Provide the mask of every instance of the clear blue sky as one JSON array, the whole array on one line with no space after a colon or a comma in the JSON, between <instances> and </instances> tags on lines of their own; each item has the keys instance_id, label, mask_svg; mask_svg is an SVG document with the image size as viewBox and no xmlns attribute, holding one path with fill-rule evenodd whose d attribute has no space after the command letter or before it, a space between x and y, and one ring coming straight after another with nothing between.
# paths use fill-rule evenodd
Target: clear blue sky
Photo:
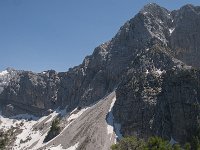
<instances>
[{"instance_id":1,"label":"clear blue sky","mask_svg":"<svg viewBox=\"0 0 200 150\"><path fill-rule=\"evenodd\" d=\"M0 70L3 70L8 67L12 67L17 69L30 70L37 72L44 70L53 69L57 71L66 71L70 67L72 67L81 63L85 56L91 54L96 46L112 38L118 30L127 20L131 18L146 4L151 2L155 2L171 10L176 9L185 4L190 3L196 5L200 5L200 0L158 0L154 1L142 0L0 0Z\"/></svg>"}]
</instances>

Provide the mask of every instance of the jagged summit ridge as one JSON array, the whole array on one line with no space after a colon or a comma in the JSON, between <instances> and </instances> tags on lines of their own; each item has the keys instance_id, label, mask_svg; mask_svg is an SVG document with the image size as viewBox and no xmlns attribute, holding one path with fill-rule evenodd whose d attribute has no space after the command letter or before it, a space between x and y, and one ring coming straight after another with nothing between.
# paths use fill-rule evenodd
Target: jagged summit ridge
<instances>
[{"instance_id":1,"label":"jagged summit ridge","mask_svg":"<svg viewBox=\"0 0 200 150\"><path fill-rule=\"evenodd\" d=\"M139 14L140 13L149 13L155 16L164 15L162 14L169 15L171 12L170 11L163 7L162 7L155 3L150 3L146 5L140 10Z\"/></svg>"},{"instance_id":2,"label":"jagged summit ridge","mask_svg":"<svg viewBox=\"0 0 200 150\"><path fill-rule=\"evenodd\" d=\"M121 27L118 33L115 38L115 41L116 39L118 44L120 40L128 43L132 43L131 47L132 46L136 46L141 47L152 41L152 38L156 38L156 39L161 41L161 42L166 45L170 42L169 41L168 37L170 36L170 32L169 29L172 28L172 23L173 17L171 16L171 12L164 8L154 3L150 3L152 4L147 4L134 18L125 23L125 25Z\"/></svg>"}]
</instances>

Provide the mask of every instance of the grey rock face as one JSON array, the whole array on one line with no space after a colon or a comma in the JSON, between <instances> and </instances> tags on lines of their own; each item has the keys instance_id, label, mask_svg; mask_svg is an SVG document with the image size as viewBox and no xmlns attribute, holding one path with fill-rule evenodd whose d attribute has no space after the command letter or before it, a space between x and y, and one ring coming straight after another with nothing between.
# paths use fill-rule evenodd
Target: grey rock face
<instances>
[{"instance_id":1,"label":"grey rock face","mask_svg":"<svg viewBox=\"0 0 200 150\"><path fill-rule=\"evenodd\" d=\"M199 67L198 54L199 52L197 38L191 39L185 42L189 37L188 35L199 29L198 24L199 19L197 19L199 7L195 7L190 5L187 5L176 11L170 12L160 7L155 4L151 4L144 7L144 9L140 12L148 17L148 22L153 22L153 25L148 23L146 27L153 30L158 24L159 26L152 35L152 42L151 46L154 45L154 49L149 48L147 53L141 53L133 63L130 69L119 86L116 93L117 97L116 105L114 107L114 115L122 125L122 131L124 135L135 135L144 138L146 138L152 135L157 135L169 139L172 137L176 140L182 142L187 141L196 130L199 125L198 119L199 115L198 109L192 108L199 104L199 97L196 91L199 87L198 83L199 77L199 73L194 73L192 68L186 65L191 65L195 67ZM194 14L196 21L191 19ZM179 87L173 83L178 82ZM200 32L194 32L199 36ZM156 75L155 72L159 73L160 76ZM179 20L185 20L185 23ZM163 23L165 27L161 27ZM180 43L179 37L182 39ZM195 81L197 83L192 86ZM154 16L152 18L148 16ZM193 53L195 49L196 53ZM180 56L179 52L182 53Z\"/></svg>"},{"instance_id":2,"label":"grey rock face","mask_svg":"<svg viewBox=\"0 0 200 150\"><path fill-rule=\"evenodd\" d=\"M194 104L199 103L198 94L199 85L193 83L198 81L199 73L194 73L189 66L200 67L199 61L200 51L199 39L200 35L199 29L200 20L199 16L200 12L200 8L191 5L187 5L178 10L170 11L155 4L148 4L132 19L126 22L120 29L113 39L97 47L94 51L92 55L86 57L81 65L75 67L66 72L57 73L52 70L37 74L25 71L18 73L10 78L8 84L5 84L0 95L0 101L4 107L3 112L8 115L12 115L27 112L39 115L50 112L47 110L58 108L65 108L69 111L78 106L80 107L90 105L103 97L108 93L116 89L116 93L117 99L114 108L114 117L122 126L121 132L125 135L136 135L143 138L156 134L168 138L172 136L176 139L181 141L185 141L186 134L189 134L188 127L195 128L199 125L197 118L199 117L199 112L192 108ZM195 76L194 80L183 75L187 72L188 76ZM180 95L180 89L189 95ZM195 115L190 118L185 113L189 113ZM188 122L183 122L185 118ZM182 86L178 86L180 82ZM158 124L162 121L162 125ZM3 79L0 83L3 84ZM185 106L185 103L190 105Z\"/></svg>"},{"instance_id":3,"label":"grey rock face","mask_svg":"<svg viewBox=\"0 0 200 150\"><path fill-rule=\"evenodd\" d=\"M29 112L37 115L45 113L46 109L49 108L55 108L57 103L58 108L57 95L56 91L57 92L59 80L55 71L48 71L44 73L38 74L26 71L22 71L22 72L13 77L8 85L1 94L0 98L3 104L7 105L11 104L14 107L13 112L6 113L9 114L14 115L16 114Z\"/></svg>"},{"instance_id":4,"label":"grey rock face","mask_svg":"<svg viewBox=\"0 0 200 150\"><path fill-rule=\"evenodd\" d=\"M172 29L174 30L170 38L170 46L173 50L175 54L176 57L184 62L189 65L196 67L200 67L199 57L200 55L200 50L199 52L200 46L200 42L199 44L200 38L200 27L199 29L200 23L200 7L196 7L192 5L186 5L179 10L172 12L173 16L173 25Z\"/></svg>"},{"instance_id":5,"label":"grey rock face","mask_svg":"<svg viewBox=\"0 0 200 150\"><path fill-rule=\"evenodd\" d=\"M122 130L123 134L128 135L136 135L140 137L147 137L152 135L151 129L152 125L151 121L153 118L155 112L155 108L157 103L157 95L161 92L162 78L162 74L171 67L175 64L169 56L168 56L157 47L151 49L145 54L139 57L137 61L135 61L133 65L134 67L129 70L127 75L121 83L118 88L116 92L117 100L115 104L114 109L115 118L118 118L118 122L122 123ZM138 66L140 68L139 66L144 67L141 69L134 69Z\"/></svg>"},{"instance_id":6,"label":"grey rock face","mask_svg":"<svg viewBox=\"0 0 200 150\"><path fill-rule=\"evenodd\" d=\"M9 83L12 77L16 76L18 72L19 74L19 71L17 71L11 68L8 68L4 71L0 72L0 92L1 94L4 89L4 87L6 87Z\"/></svg>"},{"instance_id":7,"label":"grey rock face","mask_svg":"<svg viewBox=\"0 0 200 150\"><path fill-rule=\"evenodd\" d=\"M162 92L158 96L158 103L156 107L155 119L153 123L153 129L154 133L163 137L168 138L172 137L178 141L185 142L191 140L193 135L195 135L199 126L199 121L197 118L199 117L200 109L199 105L200 99L200 92L199 94L200 87L199 83L200 79L200 71L195 69L182 69L180 70L172 70L167 72L164 76L162 87Z\"/></svg>"}]
</instances>

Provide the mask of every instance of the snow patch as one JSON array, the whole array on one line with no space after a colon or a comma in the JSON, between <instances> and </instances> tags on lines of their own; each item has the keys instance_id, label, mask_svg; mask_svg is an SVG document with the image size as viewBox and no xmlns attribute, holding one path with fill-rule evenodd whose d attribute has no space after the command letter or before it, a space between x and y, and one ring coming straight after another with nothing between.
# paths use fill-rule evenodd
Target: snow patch
<instances>
[{"instance_id":1,"label":"snow patch","mask_svg":"<svg viewBox=\"0 0 200 150\"><path fill-rule=\"evenodd\" d=\"M176 28L171 28L170 30L169 28L170 36L172 34L175 29Z\"/></svg>"},{"instance_id":2,"label":"snow patch","mask_svg":"<svg viewBox=\"0 0 200 150\"><path fill-rule=\"evenodd\" d=\"M65 150L67 149L63 149L61 144L55 147L51 147L53 146L46 148L49 150Z\"/></svg>"},{"instance_id":3,"label":"snow patch","mask_svg":"<svg viewBox=\"0 0 200 150\"><path fill-rule=\"evenodd\" d=\"M74 144L76 145L70 147L66 149L63 148L61 144L57 146L51 146L47 148L44 149L53 150L76 150L78 147L79 143Z\"/></svg>"},{"instance_id":4,"label":"snow patch","mask_svg":"<svg viewBox=\"0 0 200 150\"><path fill-rule=\"evenodd\" d=\"M26 114L22 114L14 116L10 118L7 118L1 115L1 112L0 114L0 129L3 129L5 131L11 128L11 126L16 127L21 123L25 124L25 126L27 122L34 122L36 123L39 118L32 115ZM30 120L32 121L27 121Z\"/></svg>"},{"instance_id":5,"label":"snow patch","mask_svg":"<svg viewBox=\"0 0 200 150\"><path fill-rule=\"evenodd\" d=\"M0 116L0 129L3 129L5 131L9 130L11 127L11 126L15 127L17 123L18 124L21 122L19 121L7 118L5 118L2 116Z\"/></svg>"},{"instance_id":6,"label":"snow patch","mask_svg":"<svg viewBox=\"0 0 200 150\"><path fill-rule=\"evenodd\" d=\"M37 141L37 144L32 148L35 149L39 149L39 148L44 146L51 142L54 138L49 141L45 143L43 143L44 140L48 133L47 131L46 133L40 134L40 136ZM57 109L56 108L56 112L55 110L54 112L50 114L52 116L43 124L46 124L52 121L55 117L59 115L59 114L63 116L64 115L66 115L66 109L61 110ZM47 115L46 119L48 117Z\"/></svg>"},{"instance_id":7,"label":"snow patch","mask_svg":"<svg viewBox=\"0 0 200 150\"><path fill-rule=\"evenodd\" d=\"M90 107L87 107L82 109L76 113L74 112L78 109L76 107L76 109L72 111L73 112L69 114L71 114L67 120L68 121L74 120L75 119L79 117L79 115L80 117L82 113L83 115L83 111L84 112Z\"/></svg>"},{"instance_id":8,"label":"snow patch","mask_svg":"<svg viewBox=\"0 0 200 150\"><path fill-rule=\"evenodd\" d=\"M42 135L41 133L40 135L37 139L37 143L32 149L36 150L43 146L47 144L48 143L43 143L44 140L48 133L47 131L46 133ZM49 143L51 140L48 142ZM29 146L30 146L30 145L29 144Z\"/></svg>"},{"instance_id":9,"label":"snow patch","mask_svg":"<svg viewBox=\"0 0 200 150\"><path fill-rule=\"evenodd\" d=\"M114 97L110 106L109 111L110 112L111 112L114 105L116 101L116 97Z\"/></svg>"},{"instance_id":10,"label":"snow patch","mask_svg":"<svg viewBox=\"0 0 200 150\"><path fill-rule=\"evenodd\" d=\"M30 146L36 142L37 142L37 145L42 139L42 143L46 135L42 135L42 133L40 131L36 130L34 130L33 126L36 124L38 124L44 121L48 116L44 116L37 120L25 121L23 121L23 126L19 129L22 129L22 131L18 136L17 134L17 138L14 144L14 149L17 150L26 149ZM27 141L25 142L20 142L22 141ZM23 116L22 114L21 116ZM32 116L31 114L30 116ZM41 145L40 143L39 145Z\"/></svg>"},{"instance_id":11,"label":"snow patch","mask_svg":"<svg viewBox=\"0 0 200 150\"><path fill-rule=\"evenodd\" d=\"M77 113L78 109L76 108L72 111L67 119L68 123L61 132L60 135L62 135L65 130L70 126L73 121L83 114L86 110L90 108L91 107L87 107L82 109L78 112Z\"/></svg>"},{"instance_id":12,"label":"snow patch","mask_svg":"<svg viewBox=\"0 0 200 150\"><path fill-rule=\"evenodd\" d=\"M155 69L155 73L159 74L157 75L161 75L166 71L163 70L162 72L161 69L157 69L156 71Z\"/></svg>"},{"instance_id":13,"label":"snow patch","mask_svg":"<svg viewBox=\"0 0 200 150\"><path fill-rule=\"evenodd\" d=\"M10 118L12 119L17 119L20 120L18 119L27 120L37 120L40 118L33 115L27 114L20 114L12 117Z\"/></svg>"},{"instance_id":14,"label":"snow patch","mask_svg":"<svg viewBox=\"0 0 200 150\"><path fill-rule=\"evenodd\" d=\"M173 145L179 143L172 138L174 137L171 137L170 142L169 141L170 145Z\"/></svg>"},{"instance_id":15,"label":"snow patch","mask_svg":"<svg viewBox=\"0 0 200 150\"><path fill-rule=\"evenodd\" d=\"M59 113L63 118L63 116L67 115L67 107L66 105L65 109L59 111Z\"/></svg>"},{"instance_id":16,"label":"snow patch","mask_svg":"<svg viewBox=\"0 0 200 150\"><path fill-rule=\"evenodd\" d=\"M117 140L117 139L121 139L122 138L122 134L120 133L121 125L118 123L114 123L113 108L114 105L116 101L116 97L115 96L112 100L112 103L111 103L107 117L107 132L110 137L110 141L111 140L113 135L115 136L115 141L114 141L116 144Z\"/></svg>"},{"instance_id":17,"label":"snow patch","mask_svg":"<svg viewBox=\"0 0 200 150\"><path fill-rule=\"evenodd\" d=\"M117 139L122 139L123 136L122 135L120 131L121 129L121 124L118 123L114 123L114 125L116 136Z\"/></svg>"},{"instance_id":18,"label":"snow patch","mask_svg":"<svg viewBox=\"0 0 200 150\"><path fill-rule=\"evenodd\" d=\"M60 145L54 147L52 146L44 149L53 150L65 150L67 149L63 149L61 143Z\"/></svg>"},{"instance_id":19,"label":"snow patch","mask_svg":"<svg viewBox=\"0 0 200 150\"><path fill-rule=\"evenodd\" d=\"M78 147L79 143L76 143L75 145L68 148L65 150L76 150Z\"/></svg>"},{"instance_id":20,"label":"snow patch","mask_svg":"<svg viewBox=\"0 0 200 150\"><path fill-rule=\"evenodd\" d=\"M55 118L59 113L60 112L55 111L49 115L51 115L51 117L44 123L48 123L52 121L54 117Z\"/></svg>"},{"instance_id":21,"label":"snow patch","mask_svg":"<svg viewBox=\"0 0 200 150\"><path fill-rule=\"evenodd\" d=\"M40 118L32 115L26 114L22 114L14 116L10 118L3 117L0 111L0 129L7 130L9 130L12 126L18 128L17 130L22 131L16 137L16 139L12 148L16 150L29 149L31 145L32 146L33 146L31 149L35 150L40 148L46 145L53 140L53 139L47 142L48 143L43 143L44 140L49 130L49 126L45 128L45 130L39 128L44 128L46 124L51 122L57 115L67 115L66 109L62 110L57 109L53 112L47 116L44 116ZM61 132L60 134L62 134L64 130L70 126L73 122L76 119L84 113L89 107L78 110L77 108L70 113L66 121L67 121L64 128ZM49 147L50 150L64 150L62 147L63 146L59 145L55 147ZM78 147L78 143L74 144L76 145L70 147L66 149L65 150L74 150Z\"/></svg>"},{"instance_id":22,"label":"snow patch","mask_svg":"<svg viewBox=\"0 0 200 150\"><path fill-rule=\"evenodd\" d=\"M145 73L148 74L149 74L149 71L147 69Z\"/></svg>"},{"instance_id":23,"label":"snow patch","mask_svg":"<svg viewBox=\"0 0 200 150\"><path fill-rule=\"evenodd\" d=\"M9 73L6 69L5 71L0 72L0 76L4 76Z\"/></svg>"},{"instance_id":24,"label":"snow patch","mask_svg":"<svg viewBox=\"0 0 200 150\"><path fill-rule=\"evenodd\" d=\"M113 134L114 130L113 125L113 121L114 117L112 111L112 109L116 100L116 96L115 99L114 97L110 106L107 120L108 122L107 128L107 132L110 136L110 134ZM111 135L110 137L110 141L112 136L112 135Z\"/></svg>"},{"instance_id":25,"label":"snow patch","mask_svg":"<svg viewBox=\"0 0 200 150\"><path fill-rule=\"evenodd\" d=\"M30 121L28 122L26 122L21 129L22 129L22 131L18 136L17 134L17 138L15 142L15 147L13 147L17 150L25 149L26 148L31 145L35 142L37 142L38 138L39 140L41 136L39 131L35 131L34 133L33 129L33 125L36 123L33 121L34 122ZM28 138L28 141L23 143L20 141L26 141Z\"/></svg>"},{"instance_id":26,"label":"snow patch","mask_svg":"<svg viewBox=\"0 0 200 150\"><path fill-rule=\"evenodd\" d=\"M3 129L4 131L9 130L12 126L14 127L18 127L21 132L21 133L16 136L16 138L13 149L14 148L16 150L26 149L30 146L35 143L37 143L34 147L34 148L32 149L41 147L43 145L43 141L47 134L47 132L42 134L40 130L36 129L34 129L34 126L37 124L43 123L43 125L44 125L52 121L58 114L63 113L64 115L64 111L63 110L59 111L57 110L50 114L51 115L41 117L41 118L33 116L33 115L26 114L22 114L14 116L10 118L6 118L1 115L0 116L0 129ZM46 122L43 121L46 119L49 118Z\"/></svg>"},{"instance_id":27,"label":"snow patch","mask_svg":"<svg viewBox=\"0 0 200 150\"><path fill-rule=\"evenodd\" d=\"M149 12L145 12L143 14L145 15Z\"/></svg>"},{"instance_id":28,"label":"snow patch","mask_svg":"<svg viewBox=\"0 0 200 150\"><path fill-rule=\"evenodd\" d=\"M32 115L26 114L22 114L14 116L10 118L3 117L0 111L0 129L4 130L5 131L9 130L12 126L14 127L18 127L18 128L21 132L16 137L16 139L13 146L13 149L17 150L28 149L31 145L35 144L33 148L31 149L35 150L47 144L48 143L43 143L44 140L48 132L48 128L45 129L46 131L41 130L37 128L41 126L42 127L49 123L58 115L67 115L66 110L60 110L58 109L56 110L47 116L44 116L40 118ZM80 110L77 114L72 116L71 118L76 118L82 114L86 109ZM70 123L66 126L68 127ZM37 127L37 124L38 125L40 126Z\"/></svg>"},{"instance_id":29,"label":"snow patch","mask_svg":"<svg viewBox=\"0 0 200 150\"><path fill-rule=\"evenodd\" d=\"M61 132L60 135L62 135L65 130L71 125L73 121L83 114L88 108L91 108L90 107L84 108L79 111L78 110L76 107L70 114L67 120L68 122L64 128ZM52 141L53 139L54 141L54 138L49 141L45 143L43 143L44 140L47 134L47 132L44 134L40 136L42 137L38 138L39 140L35 146L32 148L35 150L40 148L46 145ZM78 142L75 146L71 147L70 148L72 149L67 148L69 149L65 149L68 150L76 150L72 148L77 148L78 146ZM54 150L53 148L57 149L55 150L60 150L60 149L58 149L62 147L50 147L50 150ZM64 114L62 109L60 112L59 110L59 114L62 114L63 112L63 115L66 115L64 111ZM53 113L55 114L51 116L55 116L56 112ZM55 117L50 117L53 118ZM61 149L62 150L64 149Z\"/></svg>"}]
</instances>

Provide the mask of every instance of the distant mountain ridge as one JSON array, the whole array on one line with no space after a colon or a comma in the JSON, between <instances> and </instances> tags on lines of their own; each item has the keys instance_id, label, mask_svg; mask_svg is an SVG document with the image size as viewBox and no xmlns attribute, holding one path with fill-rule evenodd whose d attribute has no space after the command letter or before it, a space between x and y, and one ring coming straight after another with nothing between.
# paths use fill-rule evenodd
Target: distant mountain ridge
<instances>
[{"instance_id":1,"label":"distant mountain ridge","mask_svg":"<svg viewBox=\"0 0 200 150\"><path fill-rule=\"evenodd\" d=\"M112 110L114 119L113 124L120 124L120 131L123 136L132 135L145 139L153 135L157 135L167 139L173 139L181 143L189 140L190 135L196 131L200 125L198 121L200 107L194 107L200 104L200 84L199 86L200 73L199 69L200 65L199 56L200 58L200 7L188 4L177 10L170 11L154 3L149 3L141 11L123 25L115 36L109 41L95 48L93 54L85 58L82 64L71 69L67 72L58 72L51 70L40 73L35 73L28 71L19 71L4 72L0 73L0 89L1 87L0 101L4 115L9 116L26 113L42 116L49 113L49 109L54 110L58 108L64 109L69 113L77 107L84 108L98 102L114 91L116 94L116 101ZM87 143L91 143L86 140L82 149L87 148L92 150L92 146L87 147ZM103 149L101 146L95 149Z\"/></svg>"}]
</instances>

